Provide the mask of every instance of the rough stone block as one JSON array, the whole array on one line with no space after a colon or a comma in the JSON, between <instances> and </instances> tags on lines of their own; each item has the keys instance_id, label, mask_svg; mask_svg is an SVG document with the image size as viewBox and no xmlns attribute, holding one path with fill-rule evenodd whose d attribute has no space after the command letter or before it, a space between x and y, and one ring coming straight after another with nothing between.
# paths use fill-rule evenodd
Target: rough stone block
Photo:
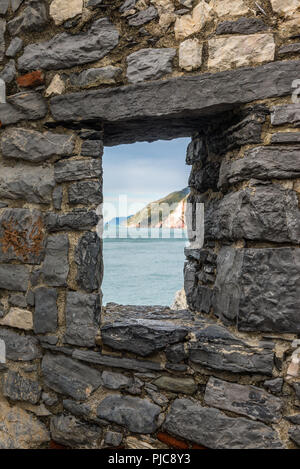
<instances>
[{"instance_id":1,"label":"rough stone block","mask_svg":"<svg viewBox=\"0 0 300 469\"><path fill-rule=\"evenodd\" d=\"M135 26L137 27L147 23L151 21L157 17L158 15L157 11L155 7L151 5L150 7L149 7L144 10L139 11L138 13L134 15L128 20L128 24L131 26Z\"/></svg>"},{"instance_id":2,"label":"rough stone block","mask_svg":"<svg viewBox=\"0 0 300 469\"><path fill-rule=\"evenodd\" d=\"M132 384L133 383L133 379L132 378L127 376L120 373L110 372L105 370L102 374L102 378L103 386L109 389L116 390L125 390L129 388Z\"/></svg>"},{"instance_id":3,"label":"rough stone block","mask_svg":"<svg viewBox=\"0 0 300 469\"><path fill-rule=\"evenodd\" d=\"M102 84L115 84L119 75L121 74L122 68L109 65L109 66L97 68L92 68L85 70L78 74L70 74L70 81L73 86L82 87L87 87L94 86Z\"/></svg>"},{"instance_id":4,"label":"rough stone block","mask_svg":"<svg viewBox=\"0 0 300 469\"><path fill-rule=\"evenodd\" d=\"M80 363L68 357L63 356L45 355L42 361L42 373L45 384L51 389L57 392L71 397L77 400L84 401L101 385L101 374L96 370Z\"/></svg>"},{"instance_id":5,"label":"rough stone block","mask_svg":"<svg viewBox=\"0 0 300 469\"><path fill-rule=\"evenodd\" d=\"M21 159L26 161L35 162L42 162L54 156L69 156L73 153L75 145L75 139L72 135L56 134L49 132L42 133L33 130L17 128L13 128L6 131L2 134L1 145L3 157Z\"/></svg>"},{"instance_id":6,"label":"rough stone block","mask_svg":"<svg viewBox=\"0 0 300 469\"><path fill-rule=\"evenodd\" d=\"M55 442L73 449L73 448L84 449L99 449L102 435L102 428L98 426L81 422L76 417L60 415L62 416L52 416L50 423L50 427L51 437Z\"/></svg>"},{"instance_id":7,"label":"rough stone block","mask_svg":"<svg viewBox=\"0 0 300 469\"><path fill-rule=\"evenodd\" d=\"M0 289L4 289L9 290L26 292L28 288L29 282L29 271L28 267L19 265L0 264Z\"/></svg>"},{"instance_id":8,"label":"rough stone block","mask_svg":"<svg viewBox=\"0 0 300 469\"><path fill-rule=\"evenodd\" d=\"M98 140L85 140L82 145L81 150L81 155L84 156L89 156L95 158L101 158L103 154L104 147L103 146L103 142L102 140L96 141Z\"/></svg>"},{"instance_id":9,"label":"rough stone block","mask_svg":"<svg viewBox=\"0 0 300 469\"><path fill-rule=\"evenodd\" d=\"M180 44L179 51L179 66L183 69L189 71L195 70L202 65L202 60L203 44L200 44L199 39L187 39Z\"/></svg>"},{"instance_id":10,"label":"rough stone block","mask_svg":"<svg viewBox=\"0 0 300 469\"><path fill-rule=\"evenodd\" d=\"M192 378L185 378L166 376L161 376L153 382L154 385L161 389L174 393L190 394L194 394L197 389L197 385Z\"/></svg>"},{"instance_id":11,"label":"rough stone block","mask_svg":"<svg viewBox=\"0 0 300 469\"><path fill-rule=\"evenodd\" d=\"M6 56L9 57L15 57L20 50L22 49L23 45L23 41L21 38L17 37L12 39L8 48L6 52Z\"/></svg>"},{"instance_id":12,"label":"rough stone block","mask_svg":"<svg viewBox=\"0 0 300 469\"><path fill-rule=\"evenodd\" d=\"M259 18L254 18L242 17L235 21L226 21L222 22L217 26L216 33L218 35L229 34L239 34L243 35L248 34L253 34L264 31L268 30L268 26Z\"/></svg>"},{"instance_id":13,"label":"rough stone block","mask_svg":"<svg viewBox=\"0 0 300 469\"><path fill-rule=\"evenodd\" d=\"M127 67L127 77L130 83L137 83L149 79L157 79L167 74L172 72L172 63L176 53L176 49L166 48L160 49L142 49L129 55L127 58L128 69Z\"/></svg>"},{"instance_id":14,"label":"rough stone block","mask_svg":"<svg viewBox=\"0 0 300 469\"><path fill-rule=\"evenodd\" d=\"M211 21L213 12L211 7L212 6L201 0L195 7L190 14L185 15L177 17L174 28L175 34L176 39L183 39L191 35L199 32Z\"/></svg>"},{"instance_id":15,"label":"rough stone block","mask_svg":"<svg viewBox=\"0 0 300 469\"><path fill-rule=\"evenodd\" d=\"M48 110L46 102L42 96L38 93L33 91L25 92L21 92L11 96L7 97L7 104L0 104L0 110L1 122L3 126L17 123L23 120L35 120L42 119L46 115Z\"/></svg>"},{"instance_id":16,"label":"rough stone block","mask_svg":"<svg viewBox=\"0 0 300 469\"><path fill-rule=\"evenodd\" d=\"M210 376L205 392L204 401L207 405L239 414L255 420L259 420L268 423L276 423L280 421L282 417L282 413L283 403L282 399L278 398L255 386L242 385L234 383L230 383Z\"/></svg>"},{"instance_id":17,"label":"rough stone block","mask_svg":"<svg viewBox=\"0 0 300 469\"><path fill-rule=\"evenodd\" d=\"M61 215L54 213L48 213L45 218L45 221L47 228L50 232L86 230L92 228L98 224L99 218L95 211L79 210L74 210L74 211Z\"/></svg>"},{"instance_id":18,"label":"rough stone block","mask_svg":"<svg viewBox=\"0 0 300 469\"><path fill-rule=\"evenodd\" d=\"M29 402L32 404L38 404L41 394L41 388L38 382L24 378L18 373L14 371L10 370L4 378L3 383L3 392L4 396L14 401L22 401Z\"/></svg>"},{"instance_id":19,"label":"rough stone block","mask_svg":"<svg viewBox=\"0 0 300 469\"><path fill-rule=\"evenodd\" d=\"M68 68L82 64L93 62L101 59L117 46L119 39L119 35L118 31L107 18L100 18L94 22L86 32L81 32L77 34L69 34L65 32L57 35L48 41L32 44L25 47L23 55L19 59L18 64L20 70L30 70L34 69L55 70Z\"/></svg>"},{"instance_id":20,"label":"rough stone block","mask_svg":"<svg viewBox=\"0 0 300 469\"><path fill-rule=\"evenodd\" d=\"M102 245L102 243L96 232L88 232L82 236L76 248L75 255L75 262L77 265L77 278L76 276L77 283L82 289L88 292L99 290L101 285L103 274Z\"/></svg>"},{"instance_id":21,"label":"rough stone block","mask_svg":"<svg viewBox=\"0 0 300 469\"><path fill-rule=\"evenodd\" d=\"M296 425L298 426L292 426L289 430L289 436L292 441L299 447L300 447L300 425Z\"/></svg>"},{"instance_id":22,"label":"rough stone block","mask_svg":"<svg viewBox=\"0 0 300 469\"><path fill-rule=\"evenodd\" d=\"M289 105L278 106L274 106L271 110L271 125L277 126L289 124L296 127L300 126L300 104L287 104Z\"/></svg>"},{"instance_id":23,"label":"rough stone block","mask_svg":"<svg viewBox=\"0 0 300 469\"><path fill-rule=\"evenodd\" d=\"M81 14L83 9L83 0L68 0L67 4L64 0L52 0L50 7L50 15L53 19L56 25L59 25L63 23L67 20Z\"/></svg>"},{"instance_id":24,"label":"rough stone block","mask_svg":"<svg viewBox=\"0 0 300 469\"><path fill-rule=\"evenodd\" d=\"M41 354L38 345L38 341L35 337L21 335L13 331L7 330L3 328L0 328L0 338L5 342L6 346L6 359L14 361L31 361L40 358Z\"/></svg>"},{"instance_id":25,"label":"rough stone block","mask_svg":"<svg viewBox=\"0 0 300 469\"><path fill-rule=\"evenodd\" d=\"M69 261L68 257L69 247L69 241L67 235L52 235L54 236L49 236L47 241L45 259L41 271L44 281L48 286L55 287L67 286L67 280L69 272Z\"/></svg>"},{"instance_id":26,"label":"rough stone block","mask_svg":"<svg viewBox=\"0 0 300 469\"><path fill-rule=\"evenodd\" d=\"M61 161L55 164L55 179L57 183L75 181L83 179L100 178L102 177L102 164L100 160L75 160L71 161Z\"/></svg>"},{"instance_id":27,"label":"rough stone block","mask_svg":"<svg viewBox=\"0 0 300 469\"><path fill-rule=\"evenodd\" d=\"M31 311L25 310L26 309L15 308L11 308L9 312L4 318L0 320L0 326L12 327L17 329L28 330L33 330L33 319Z\"/></svg>"},{"instance_id":28,"label":"rough stone block","mask_svg":"<svg viewBox=\"0 0 300 469\"><path fill-rule=\"evenodd\" d=\"M73 205L77 204L88 205L92 204L95 205L101 204L103 200L102 191L102 183L99 181L81 181L83 182L78 182L70 185L68 192L69 199L69 203Z\"/></svg>"},{"instance_id":29,"label":"rough stone block","mask_svg":"<svg viewBox=\"0 0 300 469\"><path fill-rule=\"evenodd\" d=\"M12 20L7 23L8 30L11 35L17 35L21 33L36 32L42 31L48 20L47 10L44 1L38 0L31 0L29 4L26 6L25 10ZM36 66L31 68L37 68Z\"/></svg>"},{"instance_id":30,"label":"rough stone block","mask_svg":"<svg viewBox=\"0 0 300 469\"><path fill-rule=\"evenodd\" d=\"M283 46L279 49L278 54L282 56L290 54L296 54L300 53L300 42L296 43L288 44L284 46Z\"/></svg>"},{"instance_id":31,"label":"rough stone block","mask_svg":"<svg viewBox=\"0 0 300 469\"><path fill-rule=\"evenodd\" d=\"M259 422L255 422L242 418L233 418L229 417L219 410L203 407L199 404L187 399L176 399L173 403L165 421L164 427L165 431L177 436L204 446L210 449L283 449L283 445L276 431L264 424Z\"/></svg>"},{"instance_id":32,"label":"rough stone block","mask_svg":"<svg viewBox=\"0 0 300 469\"><path fill-rule=\"evenodd\" d=\"M90 347L95 346L95 339L98 332L101 309L99 295L89 294L84 294L76 292L70 292L67 294L66 307L66 333L63 341L69 344Z\"/></svg>"},{"instance_id":33,"label":"rough stone block","mask_svg":"<svg viewBox=\"0 0 300 469\"><path fill-rule=\"evenodd\" d=\"M97 416L100 418L119 425L123 426L130 431L136 433L152 433L156 431L158 427L157 419L161 411L160 407L152 403L148 400L135 397L116 395L112 395L103 399L97 409Z\"/></svg>"},{"instance_id":34,"label":"rough stone block","mask_svg":"<svg viewBox=\"0 0 300 469\"><path fill-rule=\"evenodd\" d=\"M105 444L109 446L117 447L120 446L123 438L123 435L120 433L109 431L108 430L105 434Z\"/></svg>"},{"instance_id":35,"label":"rough stone block","mask_svg":"<svg viewBox=\"0 0 300 469\"><path fill-rule=\"evenodd\" d=\"M34 324L34 332L37 334L42 334L56 331L58 323L57 298L57 293L55 289L45 288L47 287L42 287L35 290L35 301Z\"/></svg>"}]
</instances>

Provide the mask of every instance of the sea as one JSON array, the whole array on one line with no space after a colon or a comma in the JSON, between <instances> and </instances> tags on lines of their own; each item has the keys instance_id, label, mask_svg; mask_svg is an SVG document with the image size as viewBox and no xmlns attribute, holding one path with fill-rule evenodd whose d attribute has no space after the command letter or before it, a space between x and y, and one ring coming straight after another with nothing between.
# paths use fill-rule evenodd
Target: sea
<instances>
[{"instance_id":1,"label":"sea","mask_svg":"<svg viewBox=\"0 0 300 469\"><path fill-rule=\"evenodd\" d=\"M184 247L188 245L186 231L182 229L159 229L131 228L115 226L104 230L103 242L104 256L104 277L102 287L104 305L110 302L126 305L156 305L171 306L174 300L176 292L183 288Z\"/></svg>"}]
</instances>

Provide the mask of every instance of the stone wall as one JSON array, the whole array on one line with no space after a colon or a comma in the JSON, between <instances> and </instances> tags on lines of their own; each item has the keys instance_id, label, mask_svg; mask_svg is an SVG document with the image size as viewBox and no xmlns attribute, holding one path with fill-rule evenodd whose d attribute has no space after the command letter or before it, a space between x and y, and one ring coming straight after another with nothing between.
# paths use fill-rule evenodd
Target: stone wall
<instances>
[{"instance_id":1,"label":"stone wall","mask_svg":"<svg viewBox=\"0 0 300 469\"><path fill-rule=\"evenodd\" d=\"M133 0L106 2L102 0L0 0L0 78L6 82L7 102L0 105L0 339L6 343L6 364L0 364L0 448L79 447L174 448L292 448L300 444L299 301L300 297L299 212L300 172L300 107L291 100L294 80L299 79L300 1L204 0ZM186 248L185 287L190 310L174 311L161 307L101 306L102 246L95 229L102 216L97 207L102 201L102 157L104 145L110 145L191 135L186 162L191 165L191 203L205 203L205 243L203 249Z\"/></svg>"}]
</instances>

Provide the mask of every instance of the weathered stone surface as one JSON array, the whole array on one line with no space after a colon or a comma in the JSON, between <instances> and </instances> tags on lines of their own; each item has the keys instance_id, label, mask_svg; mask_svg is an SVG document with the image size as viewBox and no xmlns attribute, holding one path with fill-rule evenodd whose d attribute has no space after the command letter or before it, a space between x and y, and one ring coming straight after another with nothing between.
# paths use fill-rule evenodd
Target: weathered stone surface
<instances>
[{"instance_id":1,"label":"weathered stone surface","mask_svg":"<svg viewBox=\"0 0 300 469\"><path fill-rule=\"evenodd\" d=\"M103 386L109 389L116 390L125 389L129 388L132 384L133 383L133 379L132 378L127 376L120 373L110 372L105 370L102 374L102 378Z\"/></svg>"},{"instance_id":2,"label":"weathered stone surface","mask_svg":"<svg viewBox=\"0 0 300 469\"><path fill-rule=\"evenodd\" d=\"M20 209L16 208L14 209L5 209L0 216L0 262L9 262L14 260L28 264L40 264L44 254L45 235L42 214L36 210Z\"/></svg>"},{"instance_id":3,"label":"weathered stone surface","mask_svg":"<svg viewBox=\"0 0 300 469\"><path fill-rule=\"evenodd\" d=\"M78 182L70 185L69 190L68 188L69 203L73 205L78 204L88 205L93 204L98 204L102 203L103 199L102 192L102 183L99 181L81 181L83 182Z\"/></svg>"},{"instance_id":4,"label":"weathered stone surface","mask_svg":"<svg viewBox=\"0 0 300 469\"><path fill-rule=\"evenodd\" d=\"M18 450L23 449L35 449L43 446L50 441L50 436L46 426L30 413L16 406L12 407L6 402L1 402L0 405L1 425L0 432L0 449L14 449Z\"/></svg>"},{"instance_id":5,"label":"weathered stone surface","mask_svg":"<svg viewBox=\"0 0 300 469\"><path fill-rule=\"evenodd\" d=\"M239 34L243 35L248 34L253 34L264 31L268 30L268 26L259 18L254 18L242 17L235 21L225 21L221 23L217 26L216 33L217 35L230 34Z\"/></svg>"},{"instance_id":6,"label":"weathered stone surface","mask_svg":"<svg viewBox=\"0 0 300 469\"><path fill-rule=\"evenodd\" d=\"M99 290L102 281L103 273L102 248L102 243L96 232L88 232L82 236L76 248L75 255L75 262L77 265L77 278L76 276L77 283L82 289L88 292Z\"/></svg>"},{"instance_id":7,"label":"weathered stone surface","mask_svg":"<svg viewBox=\"0 0 300 469\"><path fill-rule=\"evenodd\" d=\"M5 36L6 26L6 22L5 20L0 18L0 62L4 59L5 51Z\"/></svg>"},{"instance_id":8,"label":"weathered stone surface","mask_svg":"<svg viewBox=\"0 0 300 469\"><path fill-rule=\"evenodd\" d=\"M139 12L131 17L128 22L130 26L141 26L151 21L157 17L158 15L156 8L154 6L150 6L150 7L146 9Z\"/></svg>"},{"instance_id":9,"label":"weathered stone surface","mask_svg":"<svg viewBox=\"0 0 300 469\"><path fill-rule=\"evenodd\" d=\"M26 160L34 163L45 161L53 156L69 156L73 153L75 145L75 139L72 135L56 134L49 132L42 133L33 130L17 128L13 128L6 131L2 134L1 145L2 153L4 157Z\"/></svg>"},{"instance_id":10,"label":"weathered stone surface","mask_svg":"<svg viewBox=\"0 0 300 469\"><path fill-rule=\"evenodd\" d=\"M255 386L250 386L227 382L213 377L210 377L205 391L204 402L209 406L218 408L246 416L252 419L262 421L266 423L275 423L281 421L282 415L283 401L280 399Z\"/></svg>"},{"instance_id":11,"label":"weathered stone surface","mask_svg":"<svg viewBox=\"0 0 300 469\"><path fill-rule=\"evenodd\" d=\"M17 73L16 71L15 62L13 59L11 59L0 73L0 79L4 80L4 82L8 84L12 82L15 78Z\"/></svg>"},{"instance_id":12,"label":"weathered stone surface","mask_svg":"<svg viewBox=\"0 0 300 469\"><path fill-rule=\"evenodd\" d=\"M11 308L9 312L4 318L0 320L0 326L12 327L15 328L25 330L33 330L33 320L32 313L29 311L24 309L16 308Z\"/></svg>"},{"instance_id":13,"label":"weathered stone surface","mask_svg":"<svg viewBox=\"0 0 300 469\"><path fill-rule=\"evenodd\" d=\"M185 378L166 376L161 376L156 380L152 383L159 388L175 393L190 394L194 394L197 389L197 385L192 378Z\"/></svg>"},{"instance_id":14,"label":"weathered stone surface","mask_svg":"<svg viewBox=\"0 0 300 469\"><path fill-rule=\"evenodd\" d=\"M290 439L300 447L300 425L296 426L294 426L289 429L289 435Z\"/></svg>"},{"instance_id":15,"label":"weathered stone surface","mask_svg":"<svg viewBox=\"0 0 300 469\"><path fill-rule=\"evenodd\" d=\"M87 32L82 32L76 35L69 34L65 32L57 35L48 41L36 44L32 44L25 47L24 53L20 58L18 62L19 68L21 70L44 69L49 70L54 69L68 68L95 61L100 59L106 55L117 46L119 39L119 34L117 30L107 18L100 18L93 23Z\"/></svg>"},{"instance_id":16,"label":"weathered stone surface","mask_svg":"<svg viewBox=\"0 0 300 469\"><path fill-rule=\"evenodd\" d=\"M74 211L61 215L54 213L48 213L45 218L45 222L48 230L51 232L55 232L72 230L84 230L92 228L98 224L99 218L95 211L79 210L74 210Z\"/></svg>"},{"instance_id":17,"label":"weathered stone surface","mask_svg":"<svg viewBox=\"0 0 300 469\"><path fill-rule=\"evenodd\" d=\"M81 155L84 156L89 156L95 158L101 158L103 155L104 148L103 147L103 141L101 140L85 140L82 145L81 150Z\"/></svg>"},{"instance_id":18,"label":"weathered stone surface","mask_svg":"<svg viewBox=\"0 0 300 469\"><path fill-rule=\"evenodd\" d=\"M59 95L63 94L65 91L65 84L59 74L58 74L56 75L55 75L45 92L45 96L48 97L52 96Z\"/></svg>"},{"instance_id":19,"label":"weathered stone surface","mask_svg":"<svg viewBox=\"0 0 300 469\"><path fill-rule=\"evenodd\" d=\"M275 143L282 144L287 143L300 144L300 132L279 132L274 134L273 134L271 138L271 143Z\"/></svg>"},{"instance_id":20,"label":"weathered stone surface","mask_svg":"<svg viewBox=\"0 0 300 469\"><path fill-rule=\"evenodd\" d=\"M10 295L8 300L9 304L9 305L21 308L26 308L28 304L26 299L25 295L21 293L18 293L14 294L14 293Z\"/></svg>"},{"instance_id":21,"label":"weathered stone surface","mask_svg":"<svg viewBox=\"0 0 300 469\"><path fill-rule=\"evenodd\" d=\"M226 248L221 249L218 258L217 278L215 285L214 312L225 320L236 321L240 330L247 331L284 332L299 333L300 329L299 318L300 254L298 249L289 248L241 249Z\"/></svg>"},{"instance_id":22,"label":"weathered stone surface","mask_svg":"<svg viewBox=\"0 0 300 469\"><path fill-rule=\"evenodd\" d=\"M296 43L294 43L283 46L279 49L278 54L281 55L296 54L300 52L300 42Z\"/></svg>"},{"instance_id":23,"label":"weathered stone surface","mask_svg":"<svg viewBox=\"0 0 300 469\"><path fill-rule=\"evenodd\" d=\"M4 340L6 347L6 359L14 361L30 361L40 357L41 355L40 351L38 347L38 341L35 337L21 335L13 331L7 330L3 328L0 328L0 339Z\"/></svg>"},{"instance_id":24,"label":"weathered stone surface","mask_svg":"<svg viewBox=\"0 0 300 469\"><path fill-rule=\"evenodd\" d=\"M130 83L137 83L149 79L156 79L160 78L166 74L172 72L172 63L176 53L176 49L166 48L159 49L142 49L129 55L127 58L127 77Z\"/></svg>"},{"instance_id":25,"label":"weathered stone surface","mask_svg":"<svg viewBox=\"0 0 300 469\"><path fill-rule=\"evenodd\" d=\"M84 294L77 292L70 292L67 294L66 307L66 333L63 341L69 344L90 347L95 346L95 339L98 331L101 309L99 295L89 294Z\"/></svg>"},{"instance_id":26,"label":"weathered stone surface","mask_svg":"<svg viewBox=\"0 0 300 469\"><path fill-rule=\"evenodd\" d=\"M297 0L289 0L289 2L283 2L280 0L270 0L273 11L277 13L286 17L293 17L293 16L296 11L296 10L300 10L299 1Z\"/></svg>"},{"instance_id":27,"label":"weathered stone surface","mask_svg":"<svg viewBox=\"0 0 300 469\"><path fill-rule=\"evenodd\" d=\"M98 417L123 426L134 433L152 433L156 431L158 427L157 419L161 411L160 407L152 403L146 399L142 399L135 397L116 395L112 395L105 398L99 405L97 409L97 415Z\"/></svg>"},{"instance_id":28,"label":"weathered stone surface","mask_svg":"<svg viewBox=\"0 0 300 469\"><path fill-rule=\"evenodd\" d=\"M0 289L3 289L15 291L27 291L28 286L29 282L29 272L28 267L19 265L0 264Z\"/></svg>"},{"instance_id":29,"label":"weathered stone surface","mask_svg":"<svg viewBox=\"0 0 300 469\"><path fill-rule=\"evenodd\" d=\"M68 0L67 4L64 0L53 0L50 5L50 15L53 19L56 25L60 25L65 21L76 16L81 14L83 9L83 0Z\"/></svg>"},{"instance_id":30,"label":"weathered stone surface","mask_svg":"<svg viewBox=\"0 0 300 469\"><path fill-rule=\"evenodd\" d=\"M194 70L200 67L202 63L202 58L203 44L200 44L199 39L187 39L180 44L179 51L179 67L185 70L190 71Z\"/></svg>"},{"instance_id":31,"label":"weathered stone surface","mask_svg":"<svg viewBox=\"0 0 300 469\"><path fill-rule=\"evenodd\" d=\"M29 402L32 404L37 404L40 398L41 394L41 388L38 382L24 378L18 373L14 371L10 370L5 376L3 382L3 392L4 396L14 401L24 401Z\"/></svg>"},{"instance_id":32,"label":"weathered stone surface","mask_svg":"<svg viewBox=\"0 0 300 469\"><path fill-rule=\"evenodd\" d=\"M91 407L87 404L81 404L76 402L76 401L69 399L64 399L63 402L63 408L69 412L73 415L84 419L89 419L91 412Z\"/></svg>"},{"instance_id":33,"label":"weathered stone surface","mask_svg":"<svg viewBox=\"0 0 300 469\"><path fill-rule=\"evenodd\" d=\"M50 423L50 427L51 437L55 442L71 448L92 449L100 448L102 433L101 427L81 422L76 417L60 415L62 416L52 416Z\"/></svg>"},{"instance_id":34,"label":"weathered stone surface","mask_svg":"<svg viewBox=\"0 0 300 469\"><path fill-rule=\"evenodd\" d=\"M278 106L274 106L271 111L271 121L272 125L277 126L281 125L290 124L296 127L300 126L300 104L287 104L289 105Z\"/></svg>"},{"instance_id":35,"label":"weathered stone surface","mask_svg":"<svg viewBox=\"0 0 300 469\"><path fill-rule=\"evenodd\" d=\"M41 31L47 22L48 18L46 7L44 2L40 0L30 0L30 2L22 13L8 23L7 27L10 34L13 35L17 35L21 33L32 32L37 31ZM32 69L37 68L33 66Z\"/></svg>"},{"instance_id":36,"label":"weathered stone surface","mask_svg":"<svg viewBox=\"0 0 300 469\"><path fill-rule=\"evenodd\" d=\"M22 49L23 45L23 41L21 38L17 37L12 39L10 44L8 48L7 47L6 56L9 57L15 57L18 52Z\"/></svg>"},{"instance_id":37,"label":"weathered stone surface","mask_svg":"<svg viewBox=\"0 0 300 469\"><path fill-rule=\"evenodd\" d=\"M246 151L244 157L233 161L223 161L221 165L219 183L219 188L224 186L253 178L264 180L269 180L273 178L280 179L298 178L300 174L300 147L296 146L275 147L269 146L264 147L259 147Z\"/></svg>"},{"instance_id":38,"label":"weathered stone surface","mask_svg":"<svg viewBox=\"0 0 300 469\"><path fill-rule=\"evenodd\" d=\"M42 334L50 332L55 332L57 328L58 322L57 299L57 294L56 290L44 287L41 287L35 290L35 301L34 324L34 332L38 334Z\"/></svg>"},{"instance_id":39,"label":"weathered stone surface","mask_svg":"<svg viewBox=\"0 0 300 469\"><path fill-rule=\"evenodd\" d=\"M209 51L208 68L212 70L227 70L236 67L252 66L256 64L273 61L275 57L275 42L272 34L254 34L252 35L246 35L234 36L223 38L215 38L209 40Z\"/></svg>"},{"instance_id":40,"label":"weathered stone surface","mask_svg":"<svg viewBox=\"0 0 300 469\"><path fill-rule=\"evenodd\" d=\"M52 191L55 185L53 168L35 167L31 167L21 164L17 164L15 167L9 167L1 166L0 181L0 197L15 200L21 200L32 203L37 203L46 204L51 203L51 199Z\"/></svg>"},{"instance_id":41,"label":"weathered stone surface","mask_svg":"<svg viewBox=\"0 0 300 469\"><path fill-rule=\"evenodd\" d=\"M183 39L189 36L202 30L212 18L212 10L211 6L204 1L200 1L193 10L191 14L187 14L179 17L177 17L174 29L176 39Z\"/></svg>"},{"instance_id":42,"label":"weathered stone surface","mask_svg":"<svg viewBox=\"0 0 300 469\"><path fill-rule=\"evenodd\" d=\"M105 444L109 446L117 447L121 444L123 437L124 436L120 433L109 431L108 430L105 434Z\"/></svg>"},{"instance_id":43,"label":"weathered stone surface","mask_svg":"<svg viewBox=\"0 0 300 469\"><path fill-rule=\"evenodd\" d=\"M102 164L100 160L88 159L83 160L63 161L56 163L55 168L55 179L57 183L64 182L75 181L83 179L99 178L102 177Z\"/></svg>"},{"instance_id":44,"label":"weathered stone surface","mask_svg":"<svg viewBox=\"0 0 300 469\"><path fill-rule=\"evenodd\" d=\"M283 378L277 378L270 380L266 380L264 383L264 387L269 391L278 394L282 391L283 383Z\"/></svg>"},{"instance_id":45,"label":"weathered stone surface","mask_svg":"<svg viewBox=\"0 0 300 469\"><path fill-rule=\"evenodd\" d=\"M139 372L160 371L162 370L162 366L160 363L148 361L138 360L105 355L95 352L91 351L87 351L75 350L71 356L76 359L93 364L97 364L105 366L125 369Z\"/></svg>"},{"instance_id":46,"label":"weathered stone surface","mask_svg":"<svg viewBox=\"0 0 300 469\"><path fill-rule=\"evenodd\" d=\"M295 191L283 189L280 185L274 184L258 185L225 195L224 199L205 203L205 237L208 239L229 239L234 240L245 239L263 241L271 241L277 243L282 243L286 242L299 244L300 240L300 212L298 206L298 199Z\"/></svg>"},{"instance_id":47,"label":"weathered stone surface","mask_svg":"<svg viewBox=\"0 0 300 469\"><path fill-rule=\"evenodd\" d=\"M116 83L117 76L122 72L122 68L109 65L109 66L97 68L92 68L85 70L78 74L70 74L70 81L73 86L83 87L90 86L96 86L102 84L112 84Z\"/></svg>"},{"instance_id":48,"label":"weathered stone surface","mask_svg":"<svg viewBox=\"0 0 300 469\"><path fill-rule=\"evenodd\" d=\"M144 319L137 320L128 318L128 320L118 321L106 324L101 326L101 336L104 344L114 349L132 352L142 356L147 356L154 352L162 349L168 345L178 342L183 341L189 330L181 325L173 324L158 320Z\"/></svg>"},{"instance_id":49,"label":"weathered stone surface","mask_svg":"<svg viewBox=\"0 0 300 469\"><path fill-rule=\"evenodd\" d=\"M39 93L32 91L28 92L23 92L7 97L7 104L0 104L0 119L3 126L17 123L23 120L36 120L41 119L46 116L47 111L47 107L46 103L44 99Z\"/></svg>"},{"instance_id":50,"label":"weathered stone surface","mask_svg":"<svg viewBox=\"0 0 300 469\"><path fill-rule=\"evenodd\" d=\"M20 6L23 2L25 0L10 0L12 10L14 11L12 12L16 12Z\"/></svg>"},{"instance_id":51,"label":"weathered stone surface","mask_svg":"<svg viewBox=\"0 0 300 469\"><path fill-rule=\"evenodd\" d=\"M214 0L210 3L213 9L218 16L218 17L222 17L227 15L234 16L240 16L249 13L249 8L244 1L245 0Z\"/></svg>"},{"instance_id":52,"label":"weathered stone surface","mask_svg":"<svg viewBox=\"0 0 300 469\"><path fill-rule=\"evenodd\" d=\"M1 15L5 15L8 9L10 2L10 0L2 0L0 6L0 13Z\"/></svg>"},{"instance_id":53,"label":"weathered stone surface","mask_svg":"<svg viewBox=\"0 0 300 469\"><path fill-rule=\"evenodd\" d=\"M164 429L174 435L197 443L211 449L283 449L283 445L275 431L263 423L250 421L244 418L230 418L219 410L203 407L197 403L188 399L176 399L172 405L164 425Z\"/></svg>"},{"instance_id":54,"label":"weathered stone surface","mask_svg":"<svg viewBox=\"0 0 300 469\"><path fill-rule=\"evenodd\" d=\"M63 187L61 186L56 186L53 191L52 197L53 201L53 205L56 210L61 210L62 203L63 197Z\"/></svg>"},{"instance_id":55,"label":"weathered stone surface","mask_svg":"<svg viewBox=\"0 0 300 469\"><path fill-rule=\"evenodd\" d=\"M46 354L42 361L42 371L45 384L51 389L59 393L67 395L77 400L85 401L101 384L101 374L97 371L68 357L62 356L54 356Z\"/></svg>"},{"instance_id":56,"label":"weathered stone surface","mask_svg":"<svg viewBox=\"0 0 300 469\"><path fill-rule=\"evenodd\" d=\"M151 139L190 136L192 132L199 131L199 118L205 117L206 123L209 115L214 115L241 104L267 98L291 95L291 82L298 78L299 61L285 61L273 63L258 67L234 70L213 74L173 78L163 81L144 83L114 89L113 93L109 90L92 90L55 97L51 99L51 112L56 121L72 122L77 121L83 122L89 120L104 121L105 139L105 145L129 143ZM167 118L169 126L164 125Z\"/></svg>"},{"instance_id":57,"label":"weathered stone surface","mask_svg":"<svg viewBox=\"0 0 300 469\"><path fill-rule=\"evenodd\" d=\"M233 373L246 373L272 375L274 354L272 350L257 347L253 347L245 343L232 334L223 326L212 324L204 324L203 327L196 328L194 338L189 344L189 353L191 362L213 369L225 371L229 371Z\"/></svg>"},{"instance_id":58,"label":"weathered stone surface","mask_svg":"<svg viewBox=\"0 0 300 469\"><path fill-rule=\"evenodd\" d=\"M167 358L169 362L174 363L179 363L183 360L187 358L187 352L185 351L184 344L182 343L180 344L175 344L168 347L167 348L165 353Z\"/></svg>"},{"instance_id":59,"label":"weathered stone surface","mask_svg":"<svg viewBox=\"0 0 300 469\"><path fill-rule=\"evenodd\" d=\"M67 286L67 279L69 272L69 263L68 258L69 244L68 235L53 235L48 237L46 248L46 253L44 262L41 271L44 281L48 286L54 287Z\"/></svg>"}]
</instances>

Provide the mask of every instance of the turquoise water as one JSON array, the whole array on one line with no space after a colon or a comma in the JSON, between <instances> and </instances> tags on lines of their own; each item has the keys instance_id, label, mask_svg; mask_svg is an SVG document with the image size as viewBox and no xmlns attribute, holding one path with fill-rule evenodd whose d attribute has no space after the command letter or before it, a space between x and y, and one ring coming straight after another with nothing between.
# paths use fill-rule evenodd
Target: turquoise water
<instances>
[{"instance_id":1,"label":"turquoise water","mask_svg":"<svg viewBox=\"0 0 300 469\"><path fill-rule=\"evenodd\" d=\"M144 305L171 305L174 299L175 293L183 287L184 248L187 243L184 230L172 230L172 238L164 237L169 234L168 230L151 230L151 238L147 237L148 230L129 229L130 237L126 237L126 229L122 229L120 234L125 237L117 238L104 237L104 278L102 286L103 296L103 304L114 302L121 304ZM137 235L141 235L144 237L132 238Z\"/></svg>"}]
</instances>

